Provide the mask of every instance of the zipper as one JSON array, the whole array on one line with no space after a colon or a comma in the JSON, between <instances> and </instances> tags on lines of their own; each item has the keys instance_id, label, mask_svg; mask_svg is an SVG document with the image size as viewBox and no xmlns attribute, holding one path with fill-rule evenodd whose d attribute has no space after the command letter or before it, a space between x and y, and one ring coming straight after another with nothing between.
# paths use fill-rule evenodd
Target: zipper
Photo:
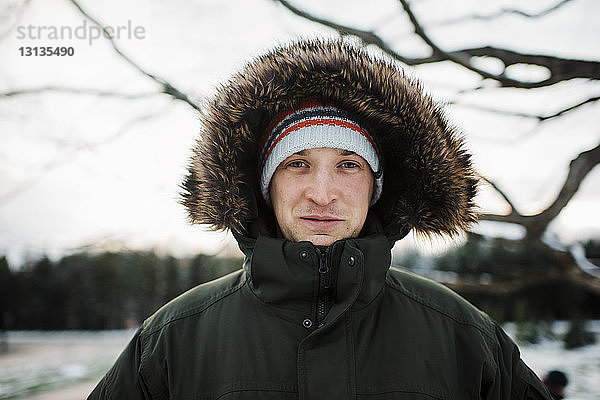
<instances>
[{"instance_id":1,"label":"zipper","mask_svg":"<svg viewBox=\"0 0 600 400\"><path fill-rule=\"evenodd\" d=\"M328 255L329 251L329 247L318 247L319 263L319 289L317 301L317 314L316 318L318 327L323 326L323 321L331 307L332 298L330 287L331 274Z\"/></svg>"}]
</instances>

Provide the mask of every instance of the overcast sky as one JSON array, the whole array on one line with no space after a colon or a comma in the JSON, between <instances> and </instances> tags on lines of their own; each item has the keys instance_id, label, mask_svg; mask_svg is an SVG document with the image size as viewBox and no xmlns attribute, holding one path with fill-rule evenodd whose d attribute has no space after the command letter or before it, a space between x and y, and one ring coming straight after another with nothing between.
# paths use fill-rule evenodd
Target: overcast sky
<instances>
[{"instance_id":1,"label":"overcast sky","mask_svg":"<svg viewBox=\"0 0 600 400\"><path fill-rule=\"evenodd\" d=\"M0 24L0 92L48 86L127 94L133 96L126 97L54 91L0 98L0 253L8 254L12 263L42 254L57 256L79 249L151 249L177 255L229 253L236 247L228 234L207 232L201 227L187 225L185 211L177 202L179 187L200 122L192 107L161 94L157 85L123 61L68 0L31 0L22 13L8 13L9 7L18 10L22 1L4 0ZM566 175L569 161L582 151L595 146L600 139L598 103L586 106L561 118L539 125L533 119L504 116L475 109L472 105L536 114L548 114L600 93L600 84L577 80L534 91L496 88L489 82L483 90L467 91L482 84L477 75L449 63L407 68L408 73L422 80L426 91L440 101L462 103L448 108L449 116L464 132L478 170L504 188L523 213L537 213L552 201ZM209 1L109 0L97 3L88 0L80 3L90 14L119 34L118 46L146 70L165 79L199 101L211 95L215 87L256 55L275 45L301 37L332 37L334 32L302 20L271 0ZM526 12L539 12L560 1L474 1L413 0L414 11L440 46L449 50L488 43L520 51L594 60L600 59L600 2L593 0L573 0L547 16L534 20L511 14L491 21L473 20L461 23L451 21L470 14L489 15L503 8L519 7ZM374 30L405 55L427 56L427 48L415 35L398 1L311 1L301 2L303 9L341 23ZM600 236L600 168L596 168L586 179L577 195L550 228L551 233L566 242ZM26 57L20 47L73 47L73 56ZM507 207L497 195L484 188L477 201L483 211L503 212ZM518 65L509 71L514 77L536 79L546 72ZM519 228L499 229L483 223L481 230L519 236ZM481 67L497 73L498 66L493 60L481 60ZM421 240L417 247L427 250L431 247Z\"/></svg>"}]
</instances>

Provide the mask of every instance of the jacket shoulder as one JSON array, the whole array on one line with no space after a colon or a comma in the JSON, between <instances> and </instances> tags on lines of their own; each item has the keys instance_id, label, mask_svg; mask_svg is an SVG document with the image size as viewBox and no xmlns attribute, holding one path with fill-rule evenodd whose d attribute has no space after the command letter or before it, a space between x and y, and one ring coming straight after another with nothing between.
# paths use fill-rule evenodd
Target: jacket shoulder
<instances>
[{"instance_id":1,"label":"jacket shoulder","mask_svg":"<svg viewBox=\"0 0 600 400\"><path fill-rule=\"evenodd\" d=\"M180 295L169 302L162 307L146 320L144 322L141 328L143 336L150 335L177 321L199 314L231 295L237 292L246 282L246 275L242 269L240 269L222 277L197 286Z\"/></svg>"},{"instance_id":2,"label":"jacket shoulder","mask_svg":"<svg viewBox=\"0 0 600 400\"><path fill-rule=\"evenodd\" d=\"M486 314L455 292L443 285L432 280L407 271L392 267L389 269L386 281L387 285L392 288L397 292L414 302L438 314L442 318L450 319L459 324L464 325L468 325L476 328L489 337L495 337L496 325L494 321Z\"/></svg>"}]
</instances>

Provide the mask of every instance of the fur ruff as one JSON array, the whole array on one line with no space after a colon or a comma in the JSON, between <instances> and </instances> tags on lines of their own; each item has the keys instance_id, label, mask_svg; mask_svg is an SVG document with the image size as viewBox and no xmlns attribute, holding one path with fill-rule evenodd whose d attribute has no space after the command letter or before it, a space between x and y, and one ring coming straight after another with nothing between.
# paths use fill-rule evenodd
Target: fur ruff
<instances>
[{"instance_id":1,"label":"fur ruff","mask_svg":"<svg viewBox=\"0 0 600 400\"><path fill-rule=\"evenodd\" d=\"M273 224L273 214L262 198L258 184L257 145L271 119L280 112L308 99L316 99L332 102L356 115L376 138L383 152L384 168L384 181L382 197L369 211L377 214L388 237L403 236L410 228L421 234L456 234L477 220L473 199L476 193L477 179L461 136L447 120L443 112L422 89L419 83L407 77L399 66L390 61L368 55L364 50L341 40L327 41L300 41L278 48L257 58L220 87L201 113L202 128L200 138L194 148L188 174L183 183L182 202L187 208L191 222L205 224L216 230L227 229L238 235L249 235L255 225L269 226Z\"/></svg>"}]
</instances>

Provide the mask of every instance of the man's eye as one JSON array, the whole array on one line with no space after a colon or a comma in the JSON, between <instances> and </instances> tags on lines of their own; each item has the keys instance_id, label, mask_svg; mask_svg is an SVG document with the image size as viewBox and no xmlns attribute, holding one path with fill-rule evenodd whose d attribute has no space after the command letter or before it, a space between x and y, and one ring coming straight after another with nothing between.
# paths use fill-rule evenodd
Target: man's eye
<instances>
[{"instance_id":1,"label":"man's eye","mask_svg":"<svg viewBox=\"0 0 600 400\"><path fill-rule=\"evenodd\" d=\"M345 162L340 165L342 168L350 169L359 167L359 165L357 163L349 161Z\"/></svg>"},{"instance_id":2,"label":"man's eye","mask_svg":"<svg viewBox=\"0 0 600 400\"><path fill-rule=\"evenodd\" d=\"M304 161L296 160L298 161L293 161L289 163L288 162L288 167L297 168L301 168L306 166L306 164Z\"/></svg>"}]
</instances>

